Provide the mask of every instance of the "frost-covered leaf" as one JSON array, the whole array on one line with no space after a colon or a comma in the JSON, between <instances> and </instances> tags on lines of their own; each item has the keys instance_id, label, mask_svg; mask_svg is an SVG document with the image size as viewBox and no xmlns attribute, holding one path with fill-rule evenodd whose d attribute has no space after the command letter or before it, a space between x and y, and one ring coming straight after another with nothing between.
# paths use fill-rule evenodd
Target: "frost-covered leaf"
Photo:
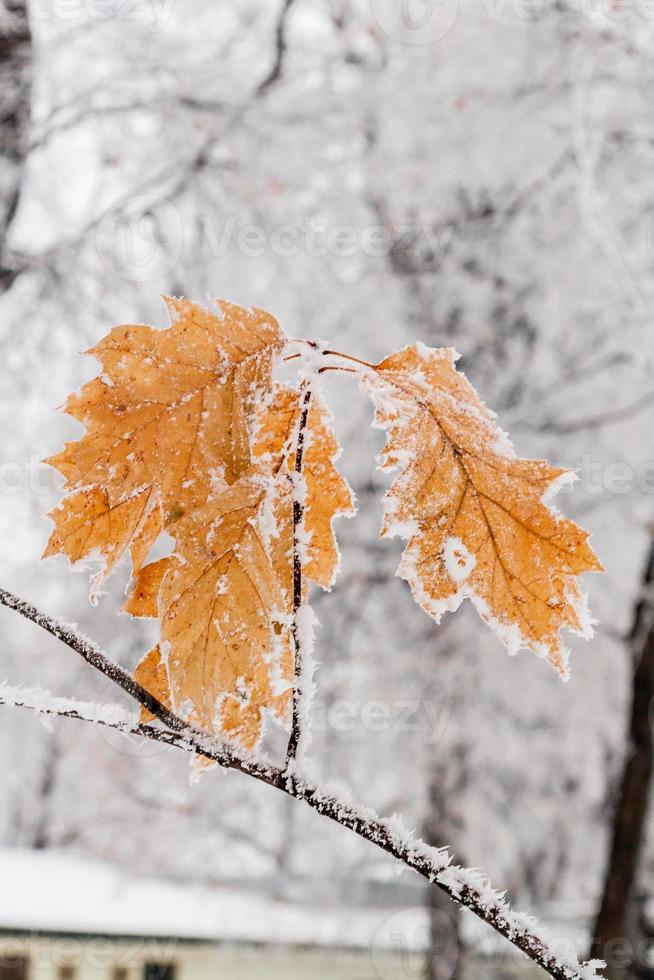
<instances>
[{"instance_id":1,"label":"frost-covered leaf","mask_svg":"<svg viewBox=\"0 0 654 980\"><path fill-rule=\"evenodd\" d=\"M355 513L353 493L334 464L342 452L332 430L330 413L318 393L314 393L309 406L302 473L304 488L304 576L326 589L331 587L338 571L340 558L332 524L335 516L351 516ZM259 455L270 454L274 457L280 452L299 421L301 402L294 389L279 385L269 408L261 422L255 452ZM294 468L295 458L288 458L289 472Z\"/></svg>"},{"instance_id":2,"label":"frost-covered leaf","mask_svg":"<svg viewBox=\"0 0 654 980\"><path fill-rule=\"evenodd\" d=\"M161 658L159 645L157 643L140 662L134 672L134 679L151 694L165 705L170 705L170 693L166 668ZM153 720L155 716L143 706L140 715L141 722L148 723Z\"/></svg>"},{"instance_id":3,"label":"frost-covered leaf","mask_svg":"<svg viewBox=\"0 0 654 980\"><path fill-rule=\"evenodd\" d=\"M283 563L275 563L262 524L263 513L276 496L275 486L268 473L254 469L235 484L216 494L209 503L179 520L175 529L175 557L167 562L157 596L161 627L160 642L167 671L172 706L207 731L218 731L249 748L259 739L262 711L268 709L285 718L293 671L290 626L292 614L292 525L277 528L286 550ZM146 565L138 579L149 570Z\"/></svg>"},{"instance_id":4,"label":"frost-covered leaf","mask_svg":"<svg viewBox=\"0 0 654 980\"><path fill-rule=\"evenodd\" d=\"M130 594L122 610L136 617L149 617L156 618L158 614L158 594L162 579L171 562L171 558L164 558L157 561L149 563L141 567L136 573Z\"/></svg>"},{"instance_id":5,"label":"frost-covered leaf","mask_svg":"<svg viewBox=\"0 0 654 980\"><path fill-rule=\"evenodd\" d=\"M448 349L432 349L417 343L390 356L365 375L363 382L376 404L376 424L388 432L382 467L401 471L386 496L382 533L408 539L398 574L409 582L415 598L437 622L446 610L455 610L467 596L512 652L525 647L547 658L560 673L565 674L567 657L559 631L564 627L582 635L590 635L590 620L577 575L602 568L587 541L589 534L548 506L546 500L572 474L541 461L518 459L509 441L465 377L455 367L456 353Z\"/></svg>"},{"instance_id":6,"label":"frost-covered leaf","mask_svg":"<svg viewBox=\"0 0 654 980\"><path fill-rule=\"evenodd\" d=\"M232 484L250 467L253 418L270 391L272 362L285 340L277 321L264 311L246 309L221 301L215 314L187 300L166 298L172 325L163 330L141 325L117 326L89 352L99 360L104 371L69 399L64 410L85 425L87 434L47 461L65 475L68 495L51 515L55 525L45 555L65 553L73 562L90 556L99 558L108 572L131 546L133 566L138 570L161 531L207 500L214 482Z\"/></svg>"},{"instance_id":7,"label":"frost-covered leaf","mask_svg":"<svg viewBox=\"0 0 654 980\"><path fill-rule=\"evenodd\" d=\"M141 568L125 609L136 615L160 615L162 659L151 650L136 671L145 687L147 678L167 672L168 704L207 731L219 733L249 749L259 741L266 712L284 723L288 717L294 681L293 616L294 499L304 500L306 553L300 556L307 578L328 586L335 575L338 555L330 523L335 514L351 512L351 492L332 465L339 448L328 426L328 414L317 398L310 407L305 434L304 493L296 494L295 447L302 406L302 392L279 386L269 410L262 415L255 454L257 459L240 480L213 493L205 505L180 518L171 530L175 540L174 556Z\"/></svg>"},{"instance_id":8,"label":"frost-covered leaf","mask_svg":"<svg viewBox=\"0 0 654 980\"><path fill-rule=\"evenodd\" d=\"M287 342L276 321L265 312L221 304L218 315L184 300L168 300L173 325L163 331L144 326L117 327L91 351L102 363L103 373L70 399L65 409L85 424L86 434L49 461L65 474L67 495L54 514L55 525L45 554L64 552L72 561L97 556L106 572L130 549L134 574L125 612L160 619L159 644L140 662L135 675L158 698L199 726L250 749L258 743L266 714L287 721L301 658L294 663L311 615L304 615L310 581L329 589L340 564L332 519L354 513L353 495L334 464L340 453L327 408L307 380L298 389L272 383L272 367ZM576 576L600 568L582 530L550 509L543 500L569 474L539 461L520 460L465 378L455 370L453 352L413 346L365 369L364 382L377 405L377 424L389 431L384 466L402 471L387 495L383 531L410 538L400 568L421 605L437 619L468 595L512 650L526 645L565 670L560 627L585 632L588 619ZM173 544L170 556L146 564L151 547L165 528Z\"/></svg>"}]
</instances>

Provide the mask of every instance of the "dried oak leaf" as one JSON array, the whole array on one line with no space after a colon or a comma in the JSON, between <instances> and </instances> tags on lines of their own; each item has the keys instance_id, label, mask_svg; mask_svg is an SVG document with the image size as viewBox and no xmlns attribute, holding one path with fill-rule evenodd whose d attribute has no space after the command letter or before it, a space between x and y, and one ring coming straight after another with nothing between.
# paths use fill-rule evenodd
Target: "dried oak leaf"
<instances>
[{"instance_id":1,"label":"dried oak leaf","mask_svg":"<svg viewBox=\"0 0 654 980\"><path fill-rule=\"evenodd\" d=\"M140 568L161 531L207 500L213 482L235 483L250 465L253 416L270 389L273 358L284 345L284 334L271 314L219 301L215 314L190 301L165 297L172 324L164 330L142 325L119 325L89 351L102 364L102 373L68 399L64 410L86 426L86 434L46 461L63 473L68 494L51 515L55 524L44 556L64 552L72 562L97 556L108 573L130 547L134 569Z\"/></svg>"},{"instance_id":2,"label":"dried oak leaf","mask_svg":"<svg viewBox=\"0 0 654 980\"><path fill-rule=\"evenodd\" d=\"M382 533L409 539L398 572L409 584L417 601L437 622L446 610L455 610L468 596L484 620L494 629L513 654L525 647L546 658L563 676L567 671L567 655L559 632L564 627L587 637L592 631L585 598L576 576L603 568L588 544L588 533L549 507L546 501L571 474L539 460L517 459L513 447L463 374L455 370L456 353L449 349L432 349L416 343L384 359L362 379L376 406L376 425L387 431L387 442L381 462L382 468L401 471L385 497Z\"/></svg>"},{"instance_id":3,"label":"dried oak leaf","mask_svg":"<svg viewBox=\"0 0 654 980\"><path fill-rule=\"evenodd\" d=\"M237 483L216 494L209 503L181 519L175 529L176 549L162 578L157 598L160 618L160 643L168 676L171 706L208 732L218 732L249 749L259 741L263 711L268 710L281 719L286 719L293 678L293 660L290 627L292 619L292 524L274 528L286 551L283 561L277 562L266 533L265 516L277 497L275 483L268 472L254 468Z\"/></svg>"},{"instance_id":4,"label":"dried oak leaf","mask_svg":"<svg viewBox=\"0 0 654 980\"><path fill-rule=\"evenodd\" d=\"M293 512L297 434L302 413L303 392L278 385L272 403L260 418L254 464L236 483L214 493L205 505L177 521L172 531L176 545L173 557L141 568L126 608L137 615L160 615L162 660L151 651L136 671L145 687L154 670L167 672L168 703L206 731L218 733L248 749L260 740L264 715L268 713L286 722L292 697L294 666L292 631L294 534ZM330 523L335 515L352 513L352 493L332 464L340 450L329 426L329 414L318 398L314 396L306 418L303 481L304 522L302 563L306 577L328 588L337 570L338 553Z\"/></svg>"}]
</instances>

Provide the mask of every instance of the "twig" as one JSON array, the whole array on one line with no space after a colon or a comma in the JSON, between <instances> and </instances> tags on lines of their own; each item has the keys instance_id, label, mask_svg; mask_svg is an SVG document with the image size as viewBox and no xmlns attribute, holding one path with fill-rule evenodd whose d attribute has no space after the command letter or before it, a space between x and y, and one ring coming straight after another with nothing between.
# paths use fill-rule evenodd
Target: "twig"
<instances>
[{"instance_id":1,"label":"twig","mask_svg":"<svg viewBox=\"0 0 654 980\"><path fill-rule=\"evenodd\" d=\"M295 0L282 0L282 4L275 30L275 57L272 65L267 75L259 84L256 91L257 96L261 97L274 85L279 81L283 72L283 65L287 47L286 31L288 14Z\"/></svg>"},{"instance_id":2,"label":"twig","mask_svg":"<svg viewBox=\"0 0 654 980\"><path fill-rule=\"evenodd\" d=\"M77 653L89 664L98 670L116 684L174 731L186 734L189 728L186 722L179 718L137 682L130 674L117 664L109 660L96 644L79 634L70 626L42 613L32 605L6 590L0 587L0 603L16 611L67 645Z\"/></svg>"},{"instance_id":3,"label":"twig","mask_svg":"<svg viewBox=\"0 0 654 980\"><path fill-rule=\"evenodd\" d=\"M526 430L561 435L593 430L606 426L620 423L635 417L654 406L654 391L649 391L630 404L592 416L564 421L551 418L532 424L523 419L517 424L521 429Z\"/></svg>"},{"instance_id":4,"label":"twig","mask_svg":"<svg viewBox=\"0 0 654 980\"><path fill-rule=\"evenodd\" d=\"M258 778L269 773L268 768L260 765L252 760L239 757L231 747L222 744L180 718L137 682L128 672L112 661L91 641L79 634L70 626L42 613L32 605L0 587L0 603L17 612L63 642L78 654L90 665L94 667L173 731L182 737L194 751L227 768L236 768Z\"/></svg>"},{"instance_id":5,"label":"twig","mask_svg":"<svg viewBox=\"0 0 654 980\"><path fill-rule=\"evenodd\" d=\"M296 439L293 487L293 610L292 633L294 649L294 678L291 732L287 748L286 763L287 771L295 761L302 734L302 711L304 694L305 668L303 652L303 641L300 617L303 600L303 572L302 537L305 507L302 489L305 437L312 394L310 382L306 381Z\"/></svg>"},{"instance_id":6,"label":"twig","mask_svg":"<svg viewBox=\"0 0 654 980\"><path fill-rule=\"evenodd\" d=\"M84 702L70 702L66 703L68 699L47 695L50 700L46 703L43 699L45 692L10 687L6 685L0 685L0 705L25 708L41 715L78 720L112 729L124 735L132 735L159 741L170 746L182 748L189 752L195 752L189 743L179 734L151 726L117 718L115 706L100 706Z\"/></svg>"},{"instance_id":7,"label":"twig","mask_svg":"<svg viewBox=\"0 0 654 980\"><path fill-rule=\"evenodd\" d=\"M513 912L503 895L495 892L479 873L454 866L446 851L430 847L397 826L397 821L380 819L371 811L347 803L294 775L290 779L285 771L236 754L233 750L198 732L171 712L93 644L69 627L38 611L35 607L0 588L0 603L16 611L59 639L163 721L165 714L177 728L170 733L143 724L116 730L156 740L208 758L229 769L235 769L304 802L312 809L375 845L440 888L456 902L472 911L543 969L555 980L595 980L597 961L582 965L572 953L568 955L558 950L538 933L532 920ZM89 721L79 709L71 709L64 716Z\"/></svg>"}]
</instances>

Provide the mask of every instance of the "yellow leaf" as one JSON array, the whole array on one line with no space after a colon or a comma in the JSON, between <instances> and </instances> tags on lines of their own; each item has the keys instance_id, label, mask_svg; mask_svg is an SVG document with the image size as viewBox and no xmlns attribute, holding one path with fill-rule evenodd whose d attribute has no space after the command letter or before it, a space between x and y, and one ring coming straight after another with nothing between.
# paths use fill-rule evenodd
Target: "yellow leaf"
<instances>
[{"instance_id":1,"label":"yellow leaf","mask_svg":"<svg viewBox=\"0 0 654 980\"><path fill-rule=\"evenodd\" d=\"M166 298L172 324L163 330L141 325L118 326L89 352L100 361L104 372L67 400L66 412L85 424L87 434L47 461L66 476L65 489L71 493L52 514L55 525L46 553L64 552L73 561L91 554L102 559L108 572L131 545L135 570L141 566L159 532L206 501L214 485L235 483L251 464L251 437L255 413L270 394L272 362L285 339L276 320L267 313L221 302L216 314L186 300ZM145 501L139 522L134 526L135 500Z\"/></svg>"},{"instance_id":2,"label":"yellow leaf","mask_svg":"<svg viewBox=\"0 0 654 980\"><path fill-rule=\"evenodd\" d=\"M492 626L513 653L524 646L545 657L562 675L567 671L567 657L559 631L564 627L584 636L592 633L584 597L576 577L583 572L603 570L588 543L588 533L549 507L545 501L570 474L541 461L517 459L511 445L466 378L455 369L456 354L450 349L430 349L419 343L390 356L365 375L363 382L376 404L376 424L388 432L382 467L401 471L386 496L382 534L397 534L409 540L398 573L409 582L416 600L438 622L445 611L455 609L469 596L484 620Z\"/></svg>"}]
</instances>

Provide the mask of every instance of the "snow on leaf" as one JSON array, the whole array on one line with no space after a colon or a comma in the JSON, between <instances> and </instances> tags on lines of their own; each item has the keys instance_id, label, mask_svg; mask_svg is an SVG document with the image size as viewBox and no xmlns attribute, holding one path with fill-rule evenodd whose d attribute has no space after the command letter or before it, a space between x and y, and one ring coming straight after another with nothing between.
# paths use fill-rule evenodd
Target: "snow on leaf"
<instances>
[{"instance_id":1,"label":"snow on leaf","mask_svg":"<svg viewBox=\"0 0 654 980\"><path fill-rule=\"evenodd\" d=\"M265 541L261 521L269 496L275 497L279 479L255 467L235 484L214 496L208 504L181 519L175 530L177 557L163 575L158 597L161 626L161 641L166 653L172 706L180 712L185 704L190 706L187 717L205 730L220 733L248 748L254 747L260 738L263 712L269 710L282 721L287 717L289 695L274 695L274 682L279 676L290 683L294 671L290 631L292 612L292 514L278 531L285 548L280 561Z\"/></svg>"},{"instance_id":2,"label":"snow on leaf","mask_svg":"<svg viewBox=\"0 0 654 980\"><path fill-rule=\"evenodd\" d=\"M178 520L170 530L175 540L174 556L144 566L137 574L125 610L135 615L160 615L163 658L152 650L137 668L137 679L156 694L147 682L152 677L167 704L180 712L188 705L187 717L205 730L218 733L248 749L257 745L266 712L286 723L293 694L294 664L292 636L295 472L295 446L301 410L302 392L278 385L271 404L259 420L253 465L233 484L213 493L206 503ZM337 513L351 512L352 493L332 465L339 448L328 426L328 412L317 399L307 417L303 499L310 537L305 568L308 577L328 587L336 573L337 553L330 522ZM161 685L160 671L165 670L168 683Z\"/></svg>"},{"instance_id":3,"label":"snow on leaf","mask_svg":"<svg viewBox=\"0 0 654 980\"><path fill-rule=\"evenodd\" d=\"M68 494L51 515L55 524L45 555L64 553L74 562L89 556L98 556L108 573L130 546L135 571L142 565L161 530L206 501L216 476L229 485L237 481L250 464L253 416L270 392L272 364L285 339L276 319L261 310L246 309L221 301L215 313L184 299L165 298L172 324L164 330L142 325L118 326L88 352L101 361L102 373L69 398L64 410L86 426L86 434L47 461L64 475Z\"/></svg>"},{"instance_id":4,"label":"snow on leaf","mask_svg":"<svg viewBox=\"0 0 654 980\"><path fill-rule=\"evenodd\" d=\"M43 556L48 557L57 553L65 553L73 563L92 555L102 556L107 569L117 563L134 540L146 520L152 493L150 489L128 495L112 503L109 493L101 486L93 486L71 494L50 514L55 524Z\"/></svg>"},{"instance_id":5,"label":"snow on leaf","mask_svg":"<svg viewBox=\"0 0 654 980\"><path fill-rule=\"evenodd\" d=\"M408 539L398 574L408 581L417 601L438 622L445 611L455 610L467 596L513 654L523 646L546 658L564 676L567 656L559 631L564 627L584 636L591 634L589 614L577 578L583 572L601 571L601 565L588 544L588 533L546 505L545 500L568 473L543 461L518 459L509 441L465 377L455 367L456 353L449 349L433 349L417 343L390 356L364 375L363 384L376 404L376 424L388 433L381 468L401 471L385 497L382 535L396 534Z\"/></svg>"},{"instance_id":6,"label":"snow on leaf","mask_svg":"<svg viewBox=\"0 0 654 980\"><path fill-rule=\"evenodd\" d=\"M318 393L314 391L309 409L302 474L305 488L303 521L305 537L304 575L325 589L331 588L339 568L340 558L332 524L336 516L353 516L355 512L353 494L347 483L334 465L341 453L341 449L331 428L331 415ZM298 423L301 406L295 390L278 384L269 408L261 422L255 452L259 455L280 453L290 433ZM294 460L289 458L288 464L289 470L293 468Z\"/></svg>"}]
</instances>

